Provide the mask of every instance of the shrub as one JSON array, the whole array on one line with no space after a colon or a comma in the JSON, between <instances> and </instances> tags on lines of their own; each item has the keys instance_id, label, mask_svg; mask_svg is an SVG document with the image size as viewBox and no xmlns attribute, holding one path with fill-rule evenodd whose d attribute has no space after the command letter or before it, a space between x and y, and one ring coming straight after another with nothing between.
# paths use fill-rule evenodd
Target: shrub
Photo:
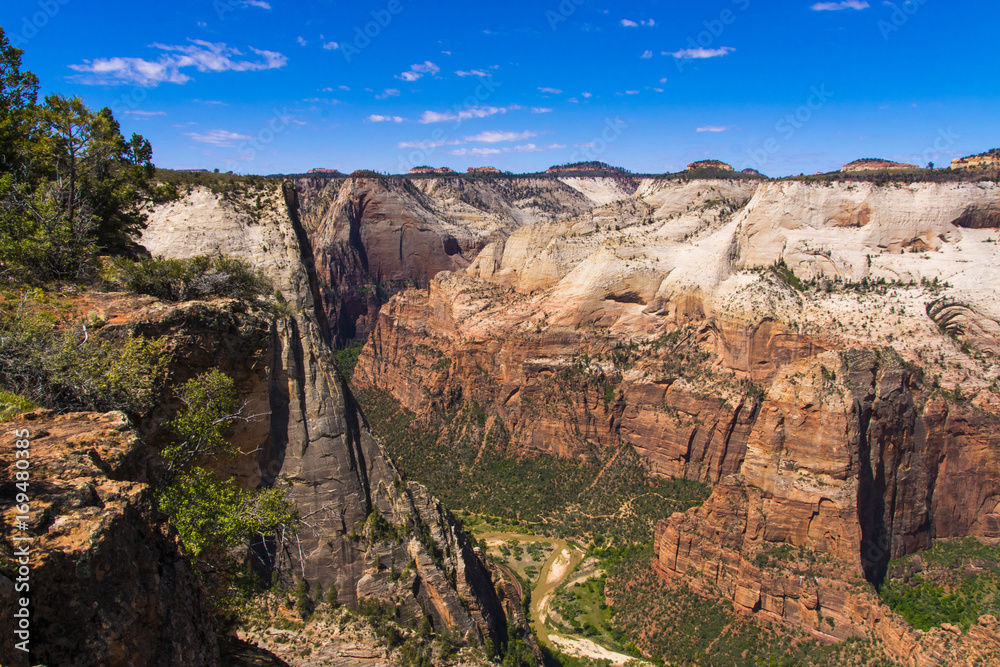
<instances>
[{"instance_id":1,"label":"shrub","mask_svg":"<svg viewBox=\"0 0 1000 667\"><path fill-rule=\"evenodd\" d=\"M105 268L102 277L111 285L118 288L155 297L167 301L183 301L222 297L232 298L251 303L265 301L274 291L270 281L245 261L231 257L202 255L187 259L171 259L159 258L135 260L119 258L110 261Z\"/></svg>"},{"instance_id":2,"label":"shrub","mask_svg":"<svg viewBox=\"0 0 1000 667\"><path fill-rule=\"evenodd\" d=\"M83 327L60 328L54 315L44 312L30 311L26 305L0 321L0 385L10 391L15 391L25 400L57 410L121 410L134 415L141 415L152 409L164 381L166 362L164 358L165 339L152 340L139 336L104 337L84 331Z\"/></svg>"}]
</instances>

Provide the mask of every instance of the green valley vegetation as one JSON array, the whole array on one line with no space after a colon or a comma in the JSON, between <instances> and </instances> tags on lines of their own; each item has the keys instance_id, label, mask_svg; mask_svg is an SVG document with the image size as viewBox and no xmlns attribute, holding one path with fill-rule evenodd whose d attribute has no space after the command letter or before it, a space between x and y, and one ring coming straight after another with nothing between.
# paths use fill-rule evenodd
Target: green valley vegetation
<instances>
[{"instance_id":1,"label":"green valley vegetation","mask_svg":"<svg viewBox=\"0 0 1000 667\"><path fill-rule=\"evenodd\" d=\"M637 649L660 665L696 665L708 667L731 665L738 667L894 667L895 662L888 658L878 643L868 639L850 639L834 645L824 645L791 628L773 625L733 611L731 602L703 597L680 585L669 585L662 581L650 565L653 555L652 549L647 546L624 549L610 549L599 553L609 574L605 583L606 593L614 601L609 623L596 628L596 632L608 632L631 651Z\"/></svg>"},{"instance_id":2,"label":"green valley vegetation","mask_svg":"<svg viewBox=\"0 0 1000 667\"><path fill-rule=\"evenodd\" d=\"M176 436L175 442L161 451L168 467L169 479L159 493L161 507L177 528L186 553L191 557L201 578L208 588L217 618L223 622L231 621L258 589L245 561L248 544L254 539L276 536L279 544L297 532L297 514L283 490L276 488L245 490L232 480L224 480L203 465L207 462L236 458L242 454L227 438L226 434L237 419L247 419L238 403L233 380L220 371L214 370L189 380L179 389L178 396L185 406L168 426Z\"/></svg>"},{"instance_id":3,"label":"green valley vegetation","mask_svg":"<svg viewBox=\"0 0 1000 667\"><path fill-rule=\"evenodd\" d=\"M537 533L588 539L594 535L611 535L624 542L651 543L655 521L699 504L709 495L707 487L691 480L651 478L633 449L626 445L608 452L593 451L593 462L559 458L545 454L519 455L509 445L509 436L500 421L489 418L477 404L468 403L458 410L423 423L386 393L373 391L357 391L358 399L374 433L384 441L389 453L404 475L425 485L450 509L498 518L518 530L532 530Z\"/></svg>"},{"instance_id":4,"label":"green valley vegetation","mask_svg":"<svg viewBox=\"0 0 1000 667\"><path fill-rule=\"evenodd\" d=\"M880 589L880 596L892 610L904 617L915 628L926 631L946 623L961 627L965 632L984 615L1000 616L1000 546L984 545L973 537L955 540L940 541L929 550L904 557L890 563L887 580Z\"/></svg>"}]
</instances>

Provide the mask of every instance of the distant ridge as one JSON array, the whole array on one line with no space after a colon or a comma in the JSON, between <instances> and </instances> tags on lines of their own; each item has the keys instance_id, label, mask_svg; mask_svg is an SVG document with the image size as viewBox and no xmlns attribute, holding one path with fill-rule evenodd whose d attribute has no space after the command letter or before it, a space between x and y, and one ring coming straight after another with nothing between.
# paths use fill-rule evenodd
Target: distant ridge
<instances>
[{"instance_id":1,"label":"distant ridge","mask_svg":"<svg viewBox=\"0 0 1000 667\"><path fill-rule=\"evenodd\" d=\"M842 172L870 171L883 170L894 170L917 169L920 168L916 165L877 158L863 158L847 164L842 168Z\"/></svg>"},{"instance_id":2,"label":"distant ridge","mask_svg":"<svg viewBox=\"0 0 1000 667\"><path fill-rule=\"evenodd\" d=\"M580 162L552 166L544 173L551 174L608 173L619 175L628 175L630 172L622 168L613 166L603 162L594 161Z\"/></svg>"}]
</instances>

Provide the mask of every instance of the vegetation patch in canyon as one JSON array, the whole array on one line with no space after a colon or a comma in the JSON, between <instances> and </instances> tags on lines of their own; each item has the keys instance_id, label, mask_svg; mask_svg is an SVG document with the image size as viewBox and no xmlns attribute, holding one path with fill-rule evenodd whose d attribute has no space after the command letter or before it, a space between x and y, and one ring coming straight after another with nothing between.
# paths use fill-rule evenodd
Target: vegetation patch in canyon
<instances>
[{"instance_id":1,"label":"vegetation patch in canyon","mask_svg":"<svg viewBox=\"0 0 1000 667\"><path fill-rule=\"evenodd\" d=\"M680 665L758 667L895 667L876 642L866 639L850 639L834 645L824 645L806 637L799 631L771 625L751 617L733 613L730 603L703 597L683 586L666 584L650 565L654 556L651 546L608 553L606 592L613 604L611 619L612 633L634 643L635 647L660 665Z\"/></svg>"},{"instance_id":2,"label":"vegetation patch in canyon","mask_svg":"<svg viewBox=\"0 0 1000 667\"><path fill-rule=\"evenodd\" d=\"M915 628L926 631L946 623L960 627L965 632L984 615L1000 616L1000 547L986 545L973 538L939 542L929 550L904 557L890 563L888 579L880 590L880 597L895 612L901 615Z\"/></svg>"},{"instance_id":3,"label":"vegetation patch in canyon","mask_svg":"<svg viewBox=\"0 0 1000 667\"><path fill-rule=\"evenodd\" d=\"M612 535L623 543L651 542L656 520L700 504L709 495L706 485L683 479L651 478L635 451L628 446L605 452L594 451L594 462L558 458L544 454L522 455L510 449L507 434L498 420L488 418L481 408L471 404L423 423L385 392L359 391L358 397L373 432L383 440L390 455L405 476L426 485L450 509L499 518L514 526L560 537L574 536L588 539L595 535Z\"/></svg>"}]
</instances>

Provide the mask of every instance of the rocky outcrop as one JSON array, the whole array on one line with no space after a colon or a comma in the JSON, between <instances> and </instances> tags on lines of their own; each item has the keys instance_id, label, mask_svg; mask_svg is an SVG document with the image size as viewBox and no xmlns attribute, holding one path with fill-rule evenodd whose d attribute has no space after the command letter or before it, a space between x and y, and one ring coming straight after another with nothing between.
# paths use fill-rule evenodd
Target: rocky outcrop
<instances>
[{"instance_id":1,"label":"rocky outcrop","mask_svg":"<svg viewBox=\"0 0 1000 667\"><path fill-rule=\"evenodd\" d=\"M995 168L1000 167L1000 149L995 149L976 155L959 158L952 160L951 165L951 169L970 169Z\"/></svg>"},{"instance_id":2,"label":"rocky outcrop","mask_svg":"<svg viewBox=\"0 0 1000 667\"><path fill-rule=\"evenodd\" d=\"M691 171L702 169L706 169L722 171L734 171L734 168L730 165L724 162L717 160L703 160L688 164L686 170Z\"/></svg>"},{"instance_id":3,"label":"rocky outcrop","mask_svg":"<svg viewBox=\"0 0 1000 667\"><path fill-rule=\"evenodd\" d=\"M481 167L471 167L467 168L467 173L478 173L497 174L501 173L499 169L491 166L483 166Z\"/></svg>"},{"instance_id":4,"label":"rocky outcrop","mask_svg":"<svg viewBox=\"0 0 1000 667\"><path fill-rule=\"evenodd\" d=\"M409 169L409 174L445 174L454 173L453 169L447 167L435 168L427 166L420 166Z\"/></svg>"},{"instance_id":5,"label":"rocky outcrop","mask_svg":"<svg viewBox=\"0 0 1000 667\"><path fill-rule=\"evenodd\" d=\"M0 452L3 480L0 507L3 517L0 539L0 622L6 630L0 640L0 662L6 665L156 665L185 666L218 664L219 652L199 581L179 550L179 538L155 506L152 488L146 483L148 454L121 413L56 415L41 411L4 425L4 430L28 431L30 444L29 520L26 532L13 531L15 508L14 448L5 446ZM30 654L14 649L14 614L21 596L30 599ZM15 548L29 545L29 591L15 592L17 573ZM32 538L29 543L14 540L26 535Z\"/></svg>"},{"instance_id":6,"label":"rocky outcrop","mask_svg":"<svg viewBox=\"0 0 1000 667\"><path fill-rule=\"evenodd\" d=\"M873 629L892 646L906 624L885 611L864 581L880 586L890 559L928 547L934 539L965 535L1000 540L996 502L1000 497L1000 442L995 434L1000 419L928 397L925 389L895 355L860 351L825 354L787 367L772 385L750 436L744 463L737 474L722 480L704 506L661 522L655 534L659 571L669 580L683 580L698 591L730 598L737 608L799 625L820 639L865 635Z\"/></svg>"},{"instance_id":7,"label":"rocky outcrop","mask_svg":"<svg viewBox=\"0 0 1000 667\"><path fill-rule=\"evenodd\" d=\"M875 171L886 170L896 170L919 169L916 165L905 163L900 163L889 160L873 158L863 158L844 165L840 171L845 172Z\"/></svg>"},{"instance_id":8,"label":"rocky outcrop","mask_svg":"<svg viewBox=\"0 0 1000 667\"><path fill-rule=\"evenodd\" d=\"M299 223L297 194L290 188L262 193L263 212L249 221L224 202L203 190L193 191L186 200L155 211L142 241L152 253L182 258L202 253L215 242L227 254L249 260L271 278L290 312L271 322L264 333L253 318L197 317L204 305L188 304L136 324L146 333L169 332L177 340L175 362L194 374L218 365L234 374L254 402L266 401L266 409L247 431L234 435L234 443L254 454L250 471L244 461L229 473L252 483L285 486L305 525L299 536L282 551L263 544L258 554L274 559L286 557L306 580L337 586L340 601L352 605L364 595L385 593L411 615L427 613L466 640L493 638L495 646L505 631L505 621L487 572L464 545L464 538L446 511L423 491L404 488L380 444L370 434L332 359L308 237ZM396 530L407 557L396 553L400 563L416 561L410 588L396 580L390 570L378 567L379 549L365 532L375 511Z\"/></svg>"}]
</instances>

